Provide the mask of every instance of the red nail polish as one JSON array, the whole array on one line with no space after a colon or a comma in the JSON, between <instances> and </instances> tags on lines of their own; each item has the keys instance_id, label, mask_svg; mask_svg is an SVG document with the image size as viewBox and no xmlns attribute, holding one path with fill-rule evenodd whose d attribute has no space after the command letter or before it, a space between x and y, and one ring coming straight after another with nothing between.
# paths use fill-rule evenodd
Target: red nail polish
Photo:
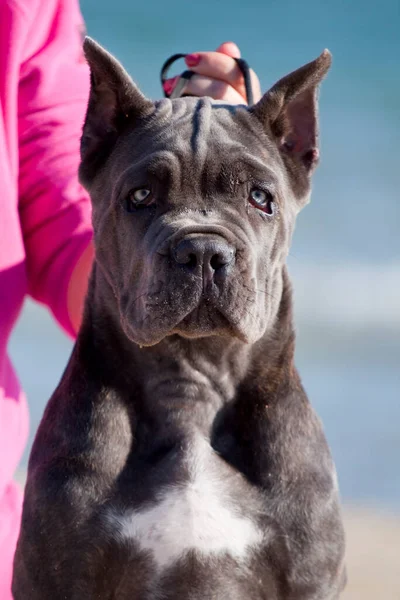
<instances>
[{"instance_id":1,"label":"red nail polish","mask_svg":"<svg viewBox=\"0 0 400 600\"><path fill-rule=\"evenodd\" d=\"M190 67L193 67L198 65L201 59L201 56L198 54L188 54L187 56L186 54L185 60L186 64Z\"/></svg>"},{"instance_id":2,"label":"red nail polish","mask_svg":"<svg viewBox=\"0 0 400 600\"><path fill-rule=\"evenodd\" d=\"M175 77L168 79L164 82L163 86L165 93L169 95L171 93L175 86L178 79L178 76L175 76Z\"/></svg>"}]
</instances>

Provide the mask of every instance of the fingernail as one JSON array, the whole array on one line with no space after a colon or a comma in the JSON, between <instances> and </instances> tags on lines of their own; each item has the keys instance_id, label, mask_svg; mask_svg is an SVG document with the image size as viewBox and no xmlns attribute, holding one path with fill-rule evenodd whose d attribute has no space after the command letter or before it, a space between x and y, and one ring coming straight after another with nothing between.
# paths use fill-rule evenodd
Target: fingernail
<instances>
[{"instance_id":1,"label":"fingernail","mask_svg":"<svg viewBox=\"0 0 400 600\"><path fill-rule=\"evenodd\" d=\"M178 76L175 76L175 77L168 79L164 82L163 87L165 93L169 95L171 93L175 86L177 82L178 78Z\"/></svg>"},{"instance_id":2,"label":"fingernail","mask_svg":"<svg viewBox=\"0 0 400 600\"><path fill-rule=\"evenodd\" d=\"M186 54L185 60L186 64L190 67L193 67L199 64L201 57L199 54L188 54L187 56Z\"/></svg>"}]
</instances>

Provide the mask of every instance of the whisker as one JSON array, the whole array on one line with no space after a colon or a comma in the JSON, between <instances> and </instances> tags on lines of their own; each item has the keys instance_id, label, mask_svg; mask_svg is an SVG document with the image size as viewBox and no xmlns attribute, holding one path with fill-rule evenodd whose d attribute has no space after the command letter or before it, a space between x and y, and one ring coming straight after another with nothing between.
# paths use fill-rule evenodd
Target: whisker
<instances>
[{"instance_id":1,"label":"whisker","mask_svg":"<svg viewBox=\"0 0 400 600\"><path fill-rule=\"evenodd\" d=\"M276 301L277 299L274 295L269 292L268 291L255 288L251 288L245 284L243 284L243 287L249 291L254 293L259 292L257 293L262 293Z\"/></svg>"},{"instance_id":2,"label":"whisker","mask_svg":"<svg viewBox=\"0 0 400 600\"><path fill-rule=\"evenodd\" d=\"M144 292L132 301L132 304L135 304L138 300L144 296L148 295L146 294L148 293Z\"/></svg>"}]
</instances>

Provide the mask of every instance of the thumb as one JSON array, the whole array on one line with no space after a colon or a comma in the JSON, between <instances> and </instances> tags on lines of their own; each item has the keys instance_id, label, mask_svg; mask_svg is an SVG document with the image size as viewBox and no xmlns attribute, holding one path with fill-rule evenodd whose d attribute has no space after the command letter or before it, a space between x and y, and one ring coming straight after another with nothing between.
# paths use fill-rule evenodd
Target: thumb
<instances>
[{"instance_id":1,"label":"thumb","mask_svg":"<svg viewBox=\"0 0 400 600\"><path fill-rule=\"evenodd\" d=\"M241 54L239 49L237 45L233 42L225 42L221 44L220 44L217 49L216 51L232 57L233 58L240 58Z\"/></svg>"}]
</instances>

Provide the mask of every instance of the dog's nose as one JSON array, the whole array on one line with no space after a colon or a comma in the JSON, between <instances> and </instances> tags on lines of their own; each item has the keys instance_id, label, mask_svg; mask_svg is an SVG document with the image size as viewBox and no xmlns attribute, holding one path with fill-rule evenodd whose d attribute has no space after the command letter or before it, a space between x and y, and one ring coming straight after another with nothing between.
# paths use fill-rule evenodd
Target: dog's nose
<instances>
[{"instance_id":1,"label":"dog's nose","mask_svg":"<svg viewBox=\"0 0 400 600\"><path fill-rule=\"evenodd\" d=\"M191 270L202 269L204 274L213 276L216 272L229 265L233 262L235 255L235 249L222 238L207 236L198 236L182 239L173 250L173 255L175 260L179 265L183 265Z\"/></svg>"}]
</instances>

